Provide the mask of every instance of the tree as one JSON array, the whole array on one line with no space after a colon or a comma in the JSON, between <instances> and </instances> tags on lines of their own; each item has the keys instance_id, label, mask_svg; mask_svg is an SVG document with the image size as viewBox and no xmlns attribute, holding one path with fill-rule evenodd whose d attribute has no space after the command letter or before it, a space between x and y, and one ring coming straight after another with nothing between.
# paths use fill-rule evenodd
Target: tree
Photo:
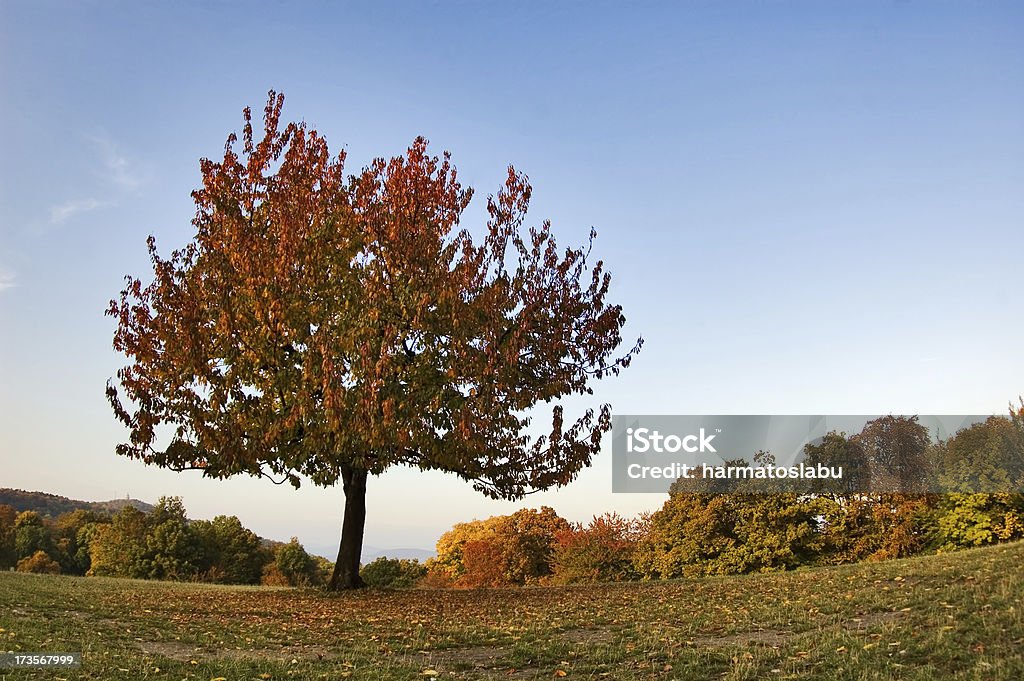
<instances>
[{"instance_id":1,"label":"tree","mask_svg":"<svg viewBox=\"0 0 1024 681\"><path fill-rule=\"evenodd\" d=\"M105 521L101 522L88 523L79 529L75 539L75 543L78 547L74 557L74 563L76 574L85 575L91 574L92 566L92 545L99 533L101 528L110 525L110 520L108 517Z\"/></svg>"},{"instance_id":2,"label":"tree","mask_svg":"<svg viewBox=\"0 0 1024 681\"><path fill-rule=\"evenodd\" d=\"M259 583L263 565L260 539L255 533L244 527L236 516L221 516L216 517L211 521L199 520L191 523L188 528L200 553L198 568L205 580L231 584L252 584Z\"/></svg>"},{"instance_id":3,"label":"tree","mask_svg":"<svg viewBox=\"0 0 1024 681\"><path fill-rule=\"evenodd\" d=\"M52 543L49 531L39 514L34 511L25 511L17 515L14 526L15 530L14 538L15 542L15 552L18 559L27 558L32 556L39 551L49 552L52 548Z\"/></svg>"},{"instance_id":4,"label":"tree","mask_svg":"<svg viewBox=\"0 0 1024 681\"><path fill-rule=\"evenodd\" d=\"M724 493L680 492L671 495L661 509L651 515L649 532L639 541L634 557L635 568L643 578L669 578L697 576L723 573L716 560L734 545L731 495Z\"/></svg>"},{"instance_id":5,"label":"tree","mask_svg":"<svg viewBox=\"0 0 1024 681\"><path fill-rule=\"evenodd\" d=\"M1024 489L1024 426L1011 410L1010 418L1002 416L991 416L987 420L962 429L936 449L936 455L940 488L945 492L964 493L1005 493Z\"/></svg>"},{"instance_id":6,"label":"tree","mask_svg":"<svg viewBox=\"0 0 1024 681\"><path fill-rule=\"evenodd\" d=\"M835 564L868 560L885 560L913 556L923 551L928 541L933 513L931 495L886 493L878 495L854 495L846 498L822 499L823 538L822 555L823 562Z\"/></svg>"},{"instance_id":7,"label":"tree","mask_svg":"<svg viewBox=\"0 0 1024 681\"><path fill-rule=\"evenodd\" d=\"M105 514L91 510L77 509L76 510L59 515L53 523L54 556L61 566L61 571L65 574L85 575L90 566L90 561L88 545L95 532L96 524L109 522L110 518Z\"/></svg>"},{"instance_id":8,"label":"tree","mask_svg":"<svg viewBox=\"0 0 1024 681\"><path fill-rule=\"evenodd\" d=\"M859 434L853 437L855 445L860 447L868 461L871 474L872 492L921 493L933 488L934 463L929 456L931 441L927 428L918 422L917 416L908 417L887 415L868 422Z\"/></svg>"},{"instance_id":9,"label":"tree","mask_svg":"<svg viewBox=\"0 0 1024 681\"><path fill-rule=\"evenodd\" d=\"M1024 538L1024 452L1024 403L1019 410L1012 407L1008 418L995 416L961 430L937 449L940 482L943 490L949 492L940 497L937 504L933 543L941 551Z\"/></svg>"},{"instance_id":10,"label":"tree","mask_svg":"<svg viewBox=\"0 0 1024 681\"><path fill-rule=\"evenodd\" d=\"M303 123L280 124L284 97L271 92L265 111L263 138L254 136L250 110L245 110L241 153L231 133L221 161L201 160L202 187L192 194L196 205L194 240L164 259L148 238L154 278L147 284L132 276L106 312L118 320L113 346L130 360L106 386L113 412L132 431L120 454L174 470L196 469L216 479L239 474L275 476L298 487L303 477L322 487L341 483L346 497L341 540L331 588L358 587L367 478L398 464L457 474L489 497L518 499L529 492L567 484L590 462L611 422L609 404L569 420L559 399L592 392L592 382L626 368L643 341L616 358L624 319L621 308L606 301L611 279L600 261L590 264L590 246L560 250L548 224L523 229L532 191L526 176L510 168L504 187L486 203L489 216L482 239L457 227L473 191L460 185L449 157L430 157L425 139L417 138L404 156L376 160L356 176L344 177L344 154L332 157L323 137ZM541 402L552 403L550 431L535 437L530 410ZM160 425L174 428L170 443L156 442Z\"/></svg>"},{"instance_id":11,"label":"tree","mask_svg":"<svg viewBox=\"0 0 1024 681\"><path fill-rule=\"evenodd\" d=\"M287 584L291 586L312 586L320 583L320 570L316 560L308 554L296 537L292 537L289 543L280 545L275 551L274 572L282 576ZM268 582L273 583L273 578Z\"/></svg>"},{"instance_id":12,"label":"tree","mask_svg":"<svg viewBox=\"0 0 1024 681\"><path fill-rule=\"evenodd\" d=\"M830 495L834 498L849 497L870 491L871 482L870 462L860 440L832 430L822 438L820 442L807 444L804 449L807 465L812 466L821 465L843 469L843 477L838 479L815 479L811 488L818 494Z\"/></svg>"},{"instance_id":13,"label":"tree","mask_svg":"<svg viewBox=\"0 0 1024 681\"><path fill-rule=\"evenodd\" d=\"M5 504L0 504L0 569L6 569L15 566L18 558L15 543L17 513L13 507Z\"/></svg>"},{"instance_id":14,"label":"tree","mask_svg":"<svg viewBox=\"0 0 1024 681\"><path fill-rule=\"evenodd\" d=\"M200 557L198 549L189 530L186 512L180 497L161 497L146 519L146 549L145 560L147 568L147 578L180 580L193 578L197 572L197 563Z\"/></svg>"},{"instance_id":15,"label":"tree","mask_svg":"<svg viewBox=\"0 0 1024 681\"><path fill-rule=\"evenodd\" d=\"M467 542L463 550L463 559L464 575L455 583L459 586L472 588L509 586L513 584L506 575L506 551L496 537L485 539L478 539Z\"/></svg>"},{"instance_id":16,"label":"tree","mask_svg":"<svg viewBox=\"0 0 1024 681\"><path fill-rule=\"evenodd\" d=\"M133 506L125 506L113 516L111 523L97 526L90 545L91 565L87 574L94 575L145 578L150 577L147 560L147 515Z\"/></svg>"}]
</instances>

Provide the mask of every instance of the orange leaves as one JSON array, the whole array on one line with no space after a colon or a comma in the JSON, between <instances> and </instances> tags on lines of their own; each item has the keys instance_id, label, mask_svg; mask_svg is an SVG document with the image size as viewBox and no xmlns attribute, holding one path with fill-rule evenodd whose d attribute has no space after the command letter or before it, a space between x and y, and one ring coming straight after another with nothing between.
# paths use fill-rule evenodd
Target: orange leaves
<instances>
[{"instance_id":1,"label":"orange leaves","mask_svg":"<svg viewBox=\"0 0 1024 681\"><path fill-rule=\"evenodd\" d=\"M508 516L497 516L481 521L477 520L458 524L440 538L437 544L438 557L428 564L433 572L441 572L455 580L456 586L475 587L514 585L537 583L551 573L551 559L558 533L569 529L569 524L546 505L539 510L522 509Z\"/></svg>"},{"instance_id":2,"label":"orange leaves","mask_svg":"<svg viewBox=\"0 0 1024 681\"><path fill-rule=\"evenodd\" d=\"M118 452L177 470L201 463L207 476L274 474L296 482L301 474L321 485L335 484L346 466L378 473L397 463L460 473L487 495L510 498L571 481L596 453L609 426L606 407L573 417L553 409L549 436L530 439L523 414L539 403L590 392L589 382L627 367L639 344L616 357L624 318L619 307L605 302L609 279L602 263L588 264L595 234L581 248L559 248L548 221L529 229L526 222L532 191L527 176L510 167L503 187L488 200L487 236L475 242L469 230L456 231L474 192L461 184L449 155L431 156L426 139L418 136L402 156L376 160L354 176L344 176L345 153L332 156L324 137L304 124L282 121L283 95L270 91L259 131L245 108L241 133L229 135L220 161L201 159L202 186L192 193L196 208L193 241L164 260L148 240L154 279L147 285L132 277L107 311L118 323L113 342L129 363L107 390L112 410L131 433ZM182 446L170 449L155 439L161 424L174 424Z\"/></svg>"}]
</instances>

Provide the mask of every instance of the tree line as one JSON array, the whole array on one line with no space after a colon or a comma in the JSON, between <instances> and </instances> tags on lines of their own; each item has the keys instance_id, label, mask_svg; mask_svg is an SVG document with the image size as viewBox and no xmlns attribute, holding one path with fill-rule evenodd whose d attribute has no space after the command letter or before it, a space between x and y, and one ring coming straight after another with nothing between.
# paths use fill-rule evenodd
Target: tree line
<instances>
[{"instance_id":1,"label":"tree line","mask_svg":"<svg viewBox=\"0 0 1024 681\"><path fill-rule=\"evenodd\" d=\"M722 488L722 481L679 479L660 510L631 520L613 513L596 516L587 524L571 524L548 507L457 524L437 542L437 557L428 561L425 585L465 587L578 583L692 577L794 569L799 567L891 559L1024 539L1024 402L1021 408L963 429L947 440L932 444L926 428L913 417L886 416L870 422L856 435L833 432L804 450L809 463L845 464L855 475L840 482L824 481L811 493L757 490L757 480ZM894 476L919 485L937 478L947 493L911 492L864 492L872 487L867 477L882 478L878 487L888 490ZM983 492L978 489L1017 490ZM731 465L748 465L739 459Z\"/></svg>"},{"instance_id":2,"label":"tree line","mask_svg":"<svg viewBox=\"0 0 1024 681\"><path fill-rule=\"evenodd\" d=\"M868 423L859 434L831 433L804 450L809 462L847 465L856 474L839 484L828 480L812 493L760 492L753 488L716 489L720 481L677 480L660 510L633 519L607 512L586 523L571 523L546 506L457 524L438 539L437 556L423 563L382 557L360 568L361 580L373 587L465 588L661 579L769 571L889 559L1024 539L1024 436L1024 402L1021 408L963 429L947 440L933 443L916 417L887 416ZM334 566L326 559L309 555L295 537L287 544L262 540L232 515L208 520L188 520L180 498L164 497L148 513L128 505L112 516L83 508L52 519L0 504L0 568L36 572L271 585L314 586L327 583ZM865 492L870 486L855 475L887 475L912 469L914 480L940 475L949 493ZM976 492L985 481L1016 492Z\"/></svg>"},{"instance_id":3,"label":"tree line","mask_svg":"<svg viewBox=\"0 0 1024 681\"><path fill-rule=\"evenodd\" d=\"M31 510L18 513L10 505L0 505L0 569L14 569L25 572L196 581L230 584L258 584L282 586L309 586L322 584L332 565L325 559L308 554L295 537L288 544L262 539L244 526L236 516L218 516L212 520L189 520L179 497L164 497L148 512L127 505L113 515L93 510L79 509L51 518Z\"/></svg>"}]
</instances>

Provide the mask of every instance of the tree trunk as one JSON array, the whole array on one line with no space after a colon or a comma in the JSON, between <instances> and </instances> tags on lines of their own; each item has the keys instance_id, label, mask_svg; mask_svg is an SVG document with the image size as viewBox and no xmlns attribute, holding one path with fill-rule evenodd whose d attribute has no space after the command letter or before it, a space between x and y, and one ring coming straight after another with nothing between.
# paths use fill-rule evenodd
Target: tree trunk
<instances>
[{"instance_id":1,"label":"tree trunk","mask_svg":"<svg viewBox=\"0 0 1024 681\"><path fill-rule=\"evenodd\" d=\"M340 547L333 573L328 588L333 591L361 588L365 585L359 574L360 560L364 533L366 510L365 502L367 471L359 468L343 467L342 472L343 488L345 495L345 506Z\"/></svg>"}]
</instances>

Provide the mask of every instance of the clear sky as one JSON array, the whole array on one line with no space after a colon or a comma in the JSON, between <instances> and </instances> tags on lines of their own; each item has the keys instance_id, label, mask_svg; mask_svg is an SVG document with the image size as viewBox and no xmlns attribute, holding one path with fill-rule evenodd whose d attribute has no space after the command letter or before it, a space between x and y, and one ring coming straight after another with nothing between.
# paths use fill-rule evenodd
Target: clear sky
<instances>
[{"instance_id":1,"label":"clear sky","mask_svg":"<svg viewBox=\"0 0 1024 681\"><path fill-rule=\"evenodd\" d=\"M630 371L600 384L594 401L610 401L617 413L997 413L1024 390L1021 256L1024 239L1024 4L1011 2L362 3L358 4L0 1L0 469L0 485L88 498L182 496L192 517L234 514L264 537L298 536L308 547L330 555L340 531L341 489L280 488L259 480L206 481L119 458L113 448L124 435L103 398L104 383L122 363L110 348L114 322L102 314L127 273L147 275L145 239L152 232L164 253L189 241L199 157L217 157L247 104L260 111L270 88L286 92L285 117L307 121L349 154L349 169L401 152L418 133L451 152L463 180L478 190L466 220L479 222L485 195L497 189L510 162L534 183L533 220L551 218L563 242L579 242L593 225L599 232L597 251L613 271L613 297L625 307L628 338L642 334L648 342ZM630 514L660 506L658 495L612 495L609 450L570 487L511 504L488 501L451 476L397 470L369 483L367 545L428 547L455 522L545 503L573 521L611 509Z\"/></svg>"}]
</instances>

